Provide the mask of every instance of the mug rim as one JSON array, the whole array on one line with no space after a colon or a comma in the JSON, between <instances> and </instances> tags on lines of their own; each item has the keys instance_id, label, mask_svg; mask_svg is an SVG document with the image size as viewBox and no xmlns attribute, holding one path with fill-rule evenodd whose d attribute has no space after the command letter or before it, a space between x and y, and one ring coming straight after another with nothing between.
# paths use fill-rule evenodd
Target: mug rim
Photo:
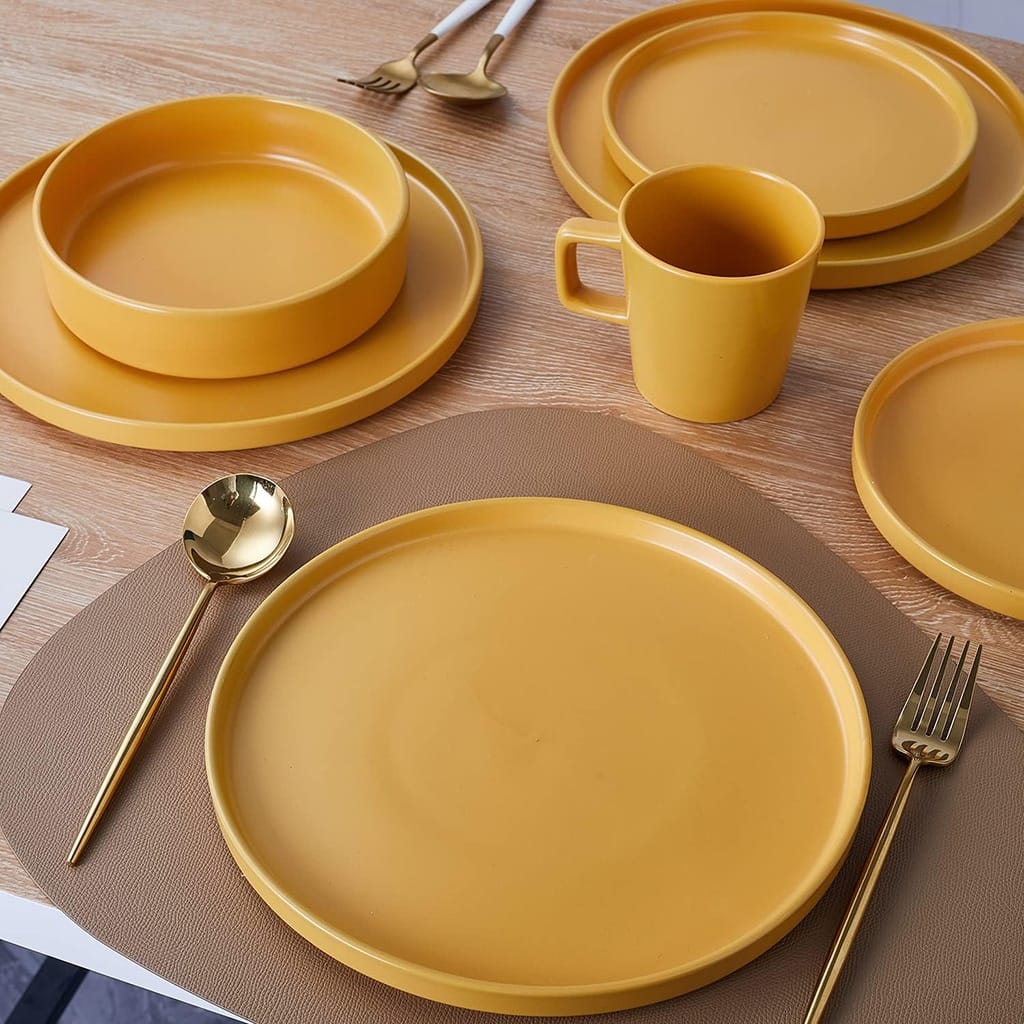
<instances>
[{"instance_id":1,"label":"mug rim","mask_svg":"<svg viewBox=\"0 0 1024 1024\"><path fill-rule=\"evenodd\" d=\"M640 257L662 269L684 277L725 284L729 283L739 286L785 276L818 259L825 239L825 227L824 216L809 195L793 182L775 173L748 166L727 164L686 164L662 169L635 183L624 196L619 206L617 219L620 235ZM759 274L737 275L715 275L680 267L656 256L637 240L627 225L628 210L636 195L656 181L693 172L710 170L726 172L744 178L759 177L796 194L815 215L817 226L815 241L798 257L779 267Z\"/></svg>"}]
</instances>

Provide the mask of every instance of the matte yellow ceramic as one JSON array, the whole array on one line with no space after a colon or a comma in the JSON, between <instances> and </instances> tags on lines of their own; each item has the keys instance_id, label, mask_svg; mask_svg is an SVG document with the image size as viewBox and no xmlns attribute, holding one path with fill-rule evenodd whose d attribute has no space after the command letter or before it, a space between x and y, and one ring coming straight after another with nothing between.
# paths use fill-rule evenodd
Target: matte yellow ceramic
<instances>
[{"instance_id":1,"label":"matte yellow ceramic","mask_svg":"<svg viewBox=\"0 0 1024 1024\"><path fill-rule=\"evenodd\" d=\"M66 147L44 175L36 194L35 217L47 289L54 309L77 337L112 359L153 372L193 378L237 378L296 367L336 351L365 332L386 313L401 287L406 267L408 190L402 167L385 143L359 126L332 113L291 102L255 96L212 96L182 100L134 112L108 123Z\"/></svg>"},{"instance_id":2,"label":"matte yellow ceramic","mask_svg":"<svg viewBox=\"0 0 1024 1024\"><path fill-rule=\"evenodd\" d=\"M1024 97L1013 81L980 54L941 31L885 11L842 0L772 0L772 9L834 16L892 34L924 50L955 75L969 95L978 117L978 138L967 182L944 204L909 224L876 234L826 241L811 285L816 288L853 288L904 280L931 273L973 256L998 240L1018 221L1024 208ZM554 85L548 107L549 152L554 170L571 197L591 216L610 220L631 184L604 148L603 89L614 66L634 47L663 30L704 17L764 10L763 0L690 0L644 12L609 28L584 45L566 65Z\"/></svg>"},{"instance_id":3,"label":"matte yellow ceramic","mask_svg":"<svg viewBox=\"0 0 1024 1024\"><path fill-rule=\"evenodd\" d=\"M977 117L968 95L953 74L918 48L892 35L847 20L806 13L759 11L698 20L677 26L640 44L615 65L603 94L606 141L613 159L632 182L667 167L695 163L752 166L780 175L806 191L825 217L826 237L844 237L880 231L913 220L948 199L967 177L977 135Z\"/></svg>"},{"instance_id":4,"label":"matte yellow ceramic","mask_svg":"<svg viewBox=\"0 0 1024 1024\"><path fill-rule=\"evenodd\" d=\"M214 807L229 848L255 889L286 922L327 953L372 977L427 998L489 1011L529 1014L578 1014L646 1004L707 984L760 954L796 924L827 887L852 839L865 798L870 762L869 725L853 671L825 626L796 595L757 564L702 534L630 509L557 499L519 498L473 502L415 513L364 531L320 555L278 588L249 620L225 658L211 698L205 752Z\"/></svg>"},{"instance_id":5,"label":"matte yellow ceramic","mask_svg":"<svg viewBox=\"0 0 1024 1024\"><path fill-rule=\"evenodd\" d=\"M372 414L396 402L430 378L457 349L475 318L482 280L483 250L475 217L448 181L408 152L392 147L406 174L409 188L408 263L403 289L384 317L356 342L316 362L278 373L233 380L203 380L154 375L106 358L78 340L55 315L48 301L37 254L32 219L32 193L55 152L39 158L0 184L0 274L6 298L0 305L0 394L45 421L87 437L139 447L184 451L227 450L273 445L329 431Z\"/></svg>"},{"instance_id":6,"label":"matte yellow ceramic","mask_svg":"<svg viewBox=\"0 0 1024 1024\"><path fill-rule=\"evenodd\" d=\"M858 493L874 523L889 543L912 564L945 588L994 611L1024 620L1024 543L1021 536L1021 511L1024 507L1024 318L969 323L921 341L899 355L878 374L861 401L854 428L853 471Z\"/></svg>"},{"instance_id":7,"label":"matte yellow ceramic","mask_svg":"<svg viewBox=\"0 0 1024 1024\"><path fill-rule=\"evenodd\" d=\"M555 247L556 281L560 299L568 310L629 327L633 372L638 389L656 408L676 417L701 422L722 422L750 417L770 404L781 389L823 239L823 219L810 198L794 185L768 173L735 167L698 166L664 170L635 185L621 202L616 223L573 219L559 227ZM575 249L585 243L620 250L625 282L625 297L606 294L580 283Z\"/></svg>"}]
</instances>

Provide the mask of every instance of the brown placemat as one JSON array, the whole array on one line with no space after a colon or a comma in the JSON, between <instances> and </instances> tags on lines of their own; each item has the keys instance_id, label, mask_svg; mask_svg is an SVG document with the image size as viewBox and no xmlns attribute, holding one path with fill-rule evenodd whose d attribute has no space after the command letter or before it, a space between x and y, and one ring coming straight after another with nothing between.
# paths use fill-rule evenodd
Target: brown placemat
<instances>
[{"instance_id":1,"label":"brown placemat","mask_svg":"<svg viewBox=\"0 0 1024 1024\"><path fill-rule=\"evenodd\" d=\"M889 732L929 641L855 572L770 503L696 453L619 420L558 409L520 409L471 414L422 427L315 466L284 481L296 509L297 535L284 564L268 581L218 593L162 714L79 868L69 871L63 859L117 741L196 593L197 582L176 543L105 593L50 640L26 669L0 712L0 827L31 876L56 905L95 937L156 973L259 1024L430 1022L486 1024L496 1017L443 1006L392 990L334 962L281 924L243 880L221 839L209 800L203 761L203 731L208 694L228 643L272 586L316 553L357 530L412 509L495 495L559 495L618 503L666 516L721 538L777 573L812 605L839 639L861 680L874 730L875 767L867 811L850 859L821 903L797 929L755 962L712 986L659 1005L590 1019L627 1024L769 1024L798 1021L869 844L905 764L888 747ZM923 772L832 1009L834 1024L1019 1024L1024 1012L1024 735L982 695L974 713L965 754L954 768Z\"/></svg>"}]
</instances>

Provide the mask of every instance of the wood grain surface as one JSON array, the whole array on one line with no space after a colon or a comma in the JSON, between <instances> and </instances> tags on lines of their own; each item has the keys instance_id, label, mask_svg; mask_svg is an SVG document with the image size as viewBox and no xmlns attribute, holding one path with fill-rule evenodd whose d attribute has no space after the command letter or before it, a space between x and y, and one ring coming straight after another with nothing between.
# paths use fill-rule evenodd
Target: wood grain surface
<instances>
[{"instance_id":1,"label":"wood grain surface","mask_svg":"<svg viewBox=\"0 0 1024 1024\"><path fill-rule=\"evenodd\" d=\"M477 109L450 109L420 90L392 100L334 83L337 73L365 73L383 59L400 55L446 11L444 0L338 0L188 0L174 5L142 0L1 0L0 5L0 174L9 174L31 158L127 110L182 96L240 91L290 96L349 116L431 161L461 190L479 217L486 253L484 292L478 320L458 354L418 392L377 416L322 437L251 452L184 455L128 449L84 439L47 425L0 398L0 472L34 483L18 511L71 527L65 541L0 634L0 704L37 649L76 612L179 535L181 517L196 491L220 474L246 468L278 478L390 434L452 414L518 404L568 405L628 419L702 452L767 496L843 557L925 630L954 631L987 644L983 686L1024 728L1024 624L967 604L926 579L892 550L876 531L857 499L849 468L852 425L859 397L878 369L913 341L972 320L1024 314L1024 229L1019 225L995 247L959 266L916 281L878 288L812 295L783 394L768 410L745 422L713 427L677 422L648 406L633 386L624 332L571 315L558 304L552 274L554 232L562 220L580 213L556 181L546 155L545 104L554 79L570 55L597 32L651 5L641 0L541 0L492 65L512 95L500 104ZM503 0L428 53L423 64L432 71L469 68L507 3ZM964 35L1019 83L1024 83L1024 45ZM31 898L44 898L0 839L0 888ZM609 277L610 262L592 268Z\"/></svg>"}]
</instances>

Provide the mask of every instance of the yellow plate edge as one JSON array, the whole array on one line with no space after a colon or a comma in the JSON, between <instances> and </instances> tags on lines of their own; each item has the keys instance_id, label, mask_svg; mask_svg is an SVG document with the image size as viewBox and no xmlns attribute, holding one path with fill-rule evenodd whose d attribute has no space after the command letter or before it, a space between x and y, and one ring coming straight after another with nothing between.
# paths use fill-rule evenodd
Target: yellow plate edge
<instances>
[{"instance_id":1,"label":"yellow plate edge","mask_svg":"<svg viewBox=\"0 0 1024 1024\"><path fill-rule=\"evenodd\" d=\"M958 326L919 341L902 352L881 369L863 395L855 417L851 462L855 486L863 506L883 538L912 565L942 587L983 607L1019 619L1024 619L1024 590L975 571L962 563L945 555L922 537L892 509L873 472L870 451L871 431L884 404L895 391L918 373L949 357L989 344L1016 340L1024 346L1024 318L999 318Z\"/></svg>"}]
</instances>

